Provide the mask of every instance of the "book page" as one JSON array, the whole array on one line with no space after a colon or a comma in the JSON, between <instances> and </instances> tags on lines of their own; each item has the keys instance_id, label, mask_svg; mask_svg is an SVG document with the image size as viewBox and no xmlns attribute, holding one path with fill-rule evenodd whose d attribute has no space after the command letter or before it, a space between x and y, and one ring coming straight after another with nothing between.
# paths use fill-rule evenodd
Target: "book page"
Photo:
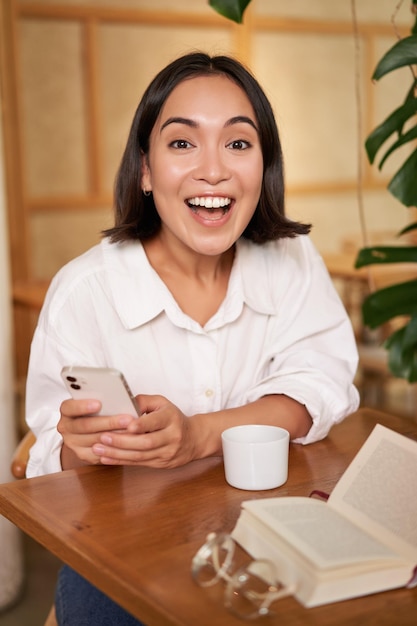
<instances>
[{"instance_id":1,"label":"book page","mask_svg":"<svg viewBox=\"0 0 417 626\"><path fill-rule=\"evenodd\" d=\"M377 425L336 486L328 501L328 505L335 509L383 541L388 543L405 556L417 562L417 442L380 425Z\"/></svg>"},{"instance_id":2,"label":"book page","mask_svg":"<svg viewBox=\"0 0 417 626\"><path fill-rule=\"evenodd\" d=\"M324 502L313 499L294 497L286 497L244 502L243 507L251 512L270 528L318 568L323 570L331 568L350 565L378 560L398 560L398 555L335 511Z\"/></svg>"}]
</instances>

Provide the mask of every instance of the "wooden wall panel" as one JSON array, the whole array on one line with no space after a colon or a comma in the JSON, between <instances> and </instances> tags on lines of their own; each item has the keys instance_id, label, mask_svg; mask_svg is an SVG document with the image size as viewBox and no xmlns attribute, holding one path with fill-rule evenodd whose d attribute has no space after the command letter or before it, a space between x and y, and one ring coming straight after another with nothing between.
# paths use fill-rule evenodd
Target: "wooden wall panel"
<instances>
[{"instance_id":1,"label":"wooden wall panel","mask_svg":"<svg viewBox=\"0 0 417 626\"><path fill-rule=\"evenodd\" d=\"M309 21L322 22L342 21L350 25L352 16L351 0L255 0L253 6L257 15L281 17L288 19L296 18L298 20L304 19ZM359 21L366 24L372 23L383 29L391 30L390 21L397 4L401 4L396 0L356 0L356 13ZM409 3L405 0L400 8L396 20L399 25L406 26L410 24L409 11Z\"/></svg>"},{"instance_id":2,"label":"wooden wall panel","mask_svg":"<svg viewBox=\"0 0 417 626\"><path fill-rule=\"evenodd\" d=\"M275 33L257 34L253 47L255 72L263 84L268 85L268 91L275 110L277 121L282 135L288 186L349 182L354 185L356 174L356 136L352 131L356 126L354 73L345 69L350 67L353 54L353 39L348 36L306 34L302 37L296 34L282 33L278 38ZM343 68L340 72L335 68Z\"/></svg>"},{"instance_id":3,"label":"wooden wall panel","mask_svg":"<svg viewBox=\"0 0 417 626\"><path fill-rule=\"evenodd\" d=\"M340 187L338 189L328 190L324 193L301 193L287 194L287 211L293 217L313 224L311 238L319 249L328 253L337 253L346 239L357 241L359 246L361 242L361 227L356 190L352 189L341 192ZM397 232L400 226L410 220L410 215L384 188L366 191L365 197L367 226L372 226L371 231L376 232L385 231L393 234Z\"/></svg>"},{"instance_id":4,"label":"wooden wall panel","mask_svg":"<svg viewBox=\"0 0 417 626\"><path fill-rule=\"evenodd\" d=\"M190 13L209 16L213 16L213 11L205 0L106 0L18 0L21 7L29 7L42 5L50 8L48 9L60 8L64 5L74 9L87 7L88 11L90 7L94 10L116 9L117 13L124 9L133 10L139 10L160 11L164 13L167 11L173 11L179 13Z\"/></svg>"},{"instance_id":5,"label":"wooden wall panel","mask_svg":"<svg viewBox=\"0 0 417 626\"><path fill-rule=\"evenodd\" d=\"M88 160L86 136L86 114L84 98L83 69L82 26L75 22L61 22L57 20L21 20L19 36L20 64L20 91L23 126L23 148L25 155L26 177L26 194L28 198L45 196L83 194L88 190Z\"/></svg>"},{"instance_id":6,"label":"wooden wall panel","mask_svg":"<svg viewBox=\"0 0 417 626\"><path fill-rule=\"evenodd\" d=\"M111 207L100 209L77 209L61 211L35 212L31 220L31 230L33 257L33 275L39 280L47 280L70 259L81 254L86 250L100 241L102 230L112 225L112 211Z\"/></svg>"}]
</instances>

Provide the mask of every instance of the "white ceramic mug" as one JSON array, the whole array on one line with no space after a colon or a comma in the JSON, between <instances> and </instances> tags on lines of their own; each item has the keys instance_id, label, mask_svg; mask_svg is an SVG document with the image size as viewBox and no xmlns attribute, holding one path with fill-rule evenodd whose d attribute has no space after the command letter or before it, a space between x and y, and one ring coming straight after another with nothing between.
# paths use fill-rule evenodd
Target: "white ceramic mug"
<instances>
[{"instance_id":1,"label":"white ceramic mug","mask_svg":"<svg viewBox=\"0 0 417 626\"><path fill-rule=\"evenodd\" d=\"M226 481L233 487L246 490L264 490L279 487L287 481L288 473L289 431L279 427L266 425L243 425L226 429L222 434L222 443Z\"/></svg>"}]
</instances>

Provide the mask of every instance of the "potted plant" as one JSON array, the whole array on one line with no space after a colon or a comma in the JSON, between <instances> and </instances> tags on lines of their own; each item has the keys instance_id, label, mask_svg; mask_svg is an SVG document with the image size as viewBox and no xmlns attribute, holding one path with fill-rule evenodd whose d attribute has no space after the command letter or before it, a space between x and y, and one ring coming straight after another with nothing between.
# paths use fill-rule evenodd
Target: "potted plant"
<instances>
[{"instance_id":1,"label":"potted plant","mask_svg":"<svg viewBox=\"0 0 417 626\"><path fill-rule=\"evenodd\" d=\"M417 382L417 278L377 290L370 294L364 301L362 310L364 323L371 328L376 328L400 316L404 316L406 321L402 327L392 332L383 345L388 351L388 362L390 370L395 376L406 379L410 382ZM403 103L390 114L366 139L365 146L369 161L373 164L378 153L384 145L386 149L377 166L381 169L389 156L404 145L417 139L417 124L415 118L417 111L417 73L413 65L417 65L417 0L412 0L412 9L416 16L414 25L409 36L401 39L390 48L377 64L372 79L378 80L387 74L405 66L410 66L412 81ZM388 189L405 207L417 207L417 147L410 153L389 182ZM376 264L399 263L417 263L417 245L379 246L367 247L360 250L356 260L355 268ZM417 222L413 222L399 232L399 237L417 229ZM393 137L393 142L386 148L387 141Z\"/></svg>"},{"instance_id":2,"label":"potted plant","mask_svg":"<svg viewBox=\"0 0 417 626\"><path fill-rule=\"evenodd\" d=\"M374 291L363 302L362 311L364 324L372 329L378 328L390 321L400 317L406 320L402 327L391 332L383 345L388 351L388 363L390 371L396 376L412 382L417 382L417 278ZM417 0L412 0L412 12L416 15L410 35L400 40L388 50L378 63L371 80L378 80L387 74L406 66L410 67L412 80L403 103L390 114L366 139L365 146L369 161L373 165L377 154L390 138L395 140L386 149L378 165L381 169L389 156L404 145L417 140L417 123L412 124L417 112L417 70L412 66L417 65ZM417 207L417 146L399 168L389 183L388 189L405 207ZM399 263L417 263L417 245L400 245L396 246L375 246L362 248L359 252L355 264L357 268L376 264ZM238 23L242 22L244 12L251 0L210 0L209 4L222 15ZM417 222L413 222L399 232L399 237L417 229Z\"/></svg>"}]
</instances>

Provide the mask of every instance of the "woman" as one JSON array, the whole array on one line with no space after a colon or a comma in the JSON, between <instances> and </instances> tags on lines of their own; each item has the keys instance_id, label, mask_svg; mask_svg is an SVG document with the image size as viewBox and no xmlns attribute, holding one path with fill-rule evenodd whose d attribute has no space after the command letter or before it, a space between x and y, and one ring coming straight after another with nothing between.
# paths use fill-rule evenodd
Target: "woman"
<instances>
[{"instance_id":1,"label":"woman","mask_svg":"<svg viewBox=\"0 0 417 626\"><path fill-rule=\"evenodd\" d=\"M221 454L221 432L229 426L246 423L274 424L286 428L295 442L310 443L325 437L332 426L358 407L358 394L352 383L357 364L357 354L351 325L321 259L308 237L310 227L285 217L282 152L272 109L258 83L242 65L229 57L192 53L172 62L155 77L144 94L136 112L116 182L115 197L116 211L115 226L104 233L103 242L63 268L51 284L32 344L27 391L27 421L37 437L27 472L31 476L87 464L133 464L172 468L200 458ZM125 415L94 416L101 405L95 400L67 400L59 370L71 364L115 367L123 372L135 394L142 414L138 420Z\"/></svg>"}]
</instances>

